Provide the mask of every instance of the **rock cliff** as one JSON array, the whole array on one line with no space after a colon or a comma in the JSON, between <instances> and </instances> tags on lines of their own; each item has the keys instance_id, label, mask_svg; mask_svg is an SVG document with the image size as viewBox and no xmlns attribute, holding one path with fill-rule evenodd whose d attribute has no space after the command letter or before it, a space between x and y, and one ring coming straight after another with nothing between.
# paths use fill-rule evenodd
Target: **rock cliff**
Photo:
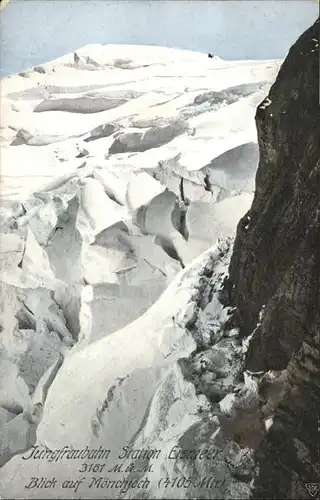
<instances>
[{"instance_id":1,"label":"rock cliff","mask_svg":"<svg viewBox=\"0 0 320 500\"><path fill-rule=\"evenodd\" d=\"M250 338L246 359L246 369L255 372L279 371L286 374L284 388L279 404L273 416L273 423L257 450L258 471L253 498L311 498L304 484L319 482L317 434L319 409L320 268L320 127L319 102L319 18L292 46L268 95L257 108L256 119L260 157L256 178L256 189L252 207L239 223L226 286L229 304L236 308L232 324L239 327L241 336Z\"/></svg>"}]
</instances>

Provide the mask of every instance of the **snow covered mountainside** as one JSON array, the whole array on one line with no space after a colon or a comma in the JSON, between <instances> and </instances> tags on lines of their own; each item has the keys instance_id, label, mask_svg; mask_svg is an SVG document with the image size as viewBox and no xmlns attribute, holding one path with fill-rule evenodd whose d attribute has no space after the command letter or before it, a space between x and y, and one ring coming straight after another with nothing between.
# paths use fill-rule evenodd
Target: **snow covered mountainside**
<instances>
[{"instance_id":1,"label":"snow covered mountainside","mask_svg":"<svg viewBox=\"0 0 320 500\"><path fill-rule=\"evenodd\" d=\"M238 446L221 432L222 422L227 427L238 412L249 412L252 426L262 433L255 419L257 392L255 379L241 370L244 346L236 337L237 330L226 332L222 327L232 311L220 303L221 288L228 269L237 222L251 206L258 153L254 116L257 105L265 98L282 61L251 61L229 62L202 54L159 47L91 45L57 60L1 80L1 293L0 484L1 496L11 498L248 498L253 466L249 448Z\"/></svg>"}]
</instances>

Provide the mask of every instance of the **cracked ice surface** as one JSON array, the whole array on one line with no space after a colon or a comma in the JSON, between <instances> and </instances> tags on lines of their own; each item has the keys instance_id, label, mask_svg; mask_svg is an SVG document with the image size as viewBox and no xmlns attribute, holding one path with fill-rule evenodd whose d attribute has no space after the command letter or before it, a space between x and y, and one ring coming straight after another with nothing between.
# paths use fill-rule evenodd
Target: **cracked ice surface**
<instances>
[{"instance_id":1,"label":"cracked ice surface","mask_svg":"<svg viewBox=\"0 0 320 500\"><path fill-rule=\"evenodd\" d=\"M52 464L22 460L19 454L35 443L55 448L65 445L118 448L126 445L161 448L163 459L155 463L147 498L175 498L186 493L183 489L159 490L156 483L163 473L173 477L178 469L186 474L230 474L223 456L242 453L230 450L220 435L217 420L204 421L198 410L208 406L207 396L224 399L232 392L238 367L221 374L213 397L214 376L210 371L201 379L199 396L193 383L184 378L178 361L191 355L201 336L201 345L215 349L207 359L223 359L228 367L235 347L230 339L221 341L218 331L227 316L215 293L206 292L209 303L198 308L202 268L209 262L217 284L227 269L231 242L217 250L218 241L234 235L237 223L251 205L258 157L254 121L255 108L263 99L278 70L280 61L248 61L230 62L197 53L157 47L111 46L91 45L42 66L42 71L31 71L1 79L1 161L0 252L2 297L0 307L1 341L0 345L1 367L0 410L1 435L0 478L5 496L20 498L64 498L64 490L26 490L24 486L32 475L77 475L76 462ZM167 452L178 443L201 449L207 441L221 450L214 463L169 461ZM227 497L247 489L232 482L213 491L191 490L190 496ZM83 486L82 492L68 491L68 498L105 497L105 492ZM126 494L133 498L138 493L133 490ZM15 476L15 490L10 481Z\"/></svg>"}]
</instances>

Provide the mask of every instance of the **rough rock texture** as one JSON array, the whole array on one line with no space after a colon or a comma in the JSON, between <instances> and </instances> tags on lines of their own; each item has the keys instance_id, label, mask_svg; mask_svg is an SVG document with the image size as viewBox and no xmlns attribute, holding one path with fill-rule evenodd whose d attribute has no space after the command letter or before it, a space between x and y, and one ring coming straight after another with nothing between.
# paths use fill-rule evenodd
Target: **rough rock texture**
<instances>
[{"instance_id":1,"label":"rough rock texture","mask_svg":"<svg viewBox=\"0 0 320 500\"><path fill-rule=\"evenodd\" d=\"M317 418L319 414L320 403L319 392L320 382L319 365L320 316L319 312L312 327L305 338L299 351L291 359L288 366L288 383L286 392L277 410L272 427L262 442L257 454L260 470L252 497L256 499L274 499L278 498L289 499L310 499L311 497L306 488L306 483L319 483L319 447Z\"/></svg>"},{"instance_id":2,"label":"rough rock texture","mask_svg":"<svg viewBox=\"0 0 320 500\"><path fill-rule=\"evenodd\" d=\"M320 267L320 133L319 96L319 19L292 46L266 99L258 106L256 116L260 157L256 180L256 190L251 209L239 223L226 286L230 303L237 308L233 323L240 327L241 337L252 335L246 357L246 368L253 371L282 370L287 368L287 380L284 393L274 417L274 422L261 444L257 453L259 469L252 498L310 498L304 483L319 482L317 435L317 422L319 406Z\"/></svg>"}]
</instances>

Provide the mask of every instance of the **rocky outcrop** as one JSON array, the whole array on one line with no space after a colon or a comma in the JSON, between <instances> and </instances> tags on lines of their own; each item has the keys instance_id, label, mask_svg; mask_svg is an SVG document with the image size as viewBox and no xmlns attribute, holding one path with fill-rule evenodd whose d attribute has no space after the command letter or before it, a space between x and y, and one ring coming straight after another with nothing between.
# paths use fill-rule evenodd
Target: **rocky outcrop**
<instances>
[{"instance_id":1,"label":"rocky outcrop","mask_svg":"<svg viewBox=\"0 0 320 500\"><path fill-rule=\"evenodd\" d=\"M260 157L256 180L256 189L252 207L239 223L226 286L229 304L237 308L233 320L233 325L239 326L242 338L252 334L246 357L246 368L251 371L286 370L287 374L284 393L274 416L273 424L261 444L257 453L259 472L255 482L254 498L311 498L304 484L318 481L317 466L317 419L319 406L320 267L320 133L319 104L319 19L292 46L267 97L257 108L256 117Z\"/></svg>"},{"instance_id":2,"label":"rocky outcrop","mask_svg":"<svg viewBox=\"0 0 320 500\"><path fill-rule=\"evenodd\" d=\"M313 484L314 489L319 480L319 448L317 436L319 432L318 421L320 403L319 392L320 383L319 368L320 317L319 312L310 331L306 336L299 351L292 357L287 368L288 376L287 388L277 410L272 427L262 442L257 454L260 470L257 478L253 495L253 499L308 499L312 497L307 488Z\"/></svg>"}]
</instances>

